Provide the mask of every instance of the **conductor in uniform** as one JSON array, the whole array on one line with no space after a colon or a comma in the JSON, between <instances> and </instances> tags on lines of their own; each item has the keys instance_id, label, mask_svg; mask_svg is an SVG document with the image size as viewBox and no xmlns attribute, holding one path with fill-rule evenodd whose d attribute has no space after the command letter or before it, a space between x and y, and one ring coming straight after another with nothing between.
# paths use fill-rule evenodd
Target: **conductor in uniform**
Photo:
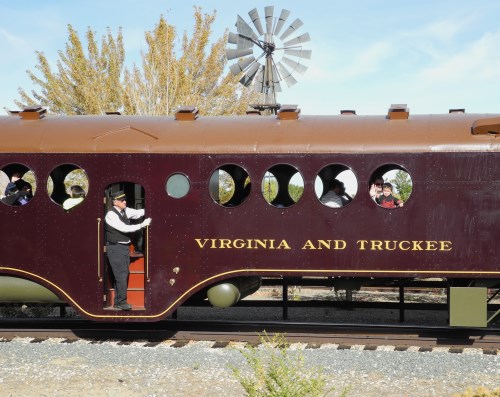
<instances>
[{"instance_id":1,"label":"conductor in uniform","mask_svg":"<svg viewBox=\"0 0 500 397\"><path fill-rule=\"evenodd\" d=\"M141 224L131 224L130 219L137 219L144 216L145 210L143 209L136 210L126 206L126 195L122 190L111 195L113 202L113 206L107 213L105 217L106 231L106 252L115 280L114 286L115 290L114 308L118 310L131 310L132 306L127 301L127 290L130 259L129 252L129 248L131 241L130 237L132 233L149 226L151 222L151 218L147 218Z\"/></svg>"}]
</instances>

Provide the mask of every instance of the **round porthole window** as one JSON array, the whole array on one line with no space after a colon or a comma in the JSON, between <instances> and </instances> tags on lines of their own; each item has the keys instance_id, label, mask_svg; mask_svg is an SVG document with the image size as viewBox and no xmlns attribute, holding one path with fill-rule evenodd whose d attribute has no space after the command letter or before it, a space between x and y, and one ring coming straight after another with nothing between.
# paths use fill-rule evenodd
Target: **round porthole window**
<instances>
[{"instance_id":1,"label":"round porthole window","mask_svg":"<svg viewBox=\"0 0 500 397\"><path fill-rule=\"evenodd\" d=\"M235 207L241 205L249 196L251 189L251 180L247 171L239 165L231 164L226 164L216 169L212 174L209 183L209 189L210 195L214 202L224 207Z\"/></svg>"},{"instance_id":2,"label":"round porthole window","mask_svg":"<svg viewBox=\"0 0 500 397\"><path fill-rule=\"evenodd\" d=\"M187 195L190 189L190 182L187 176L183 174L179 173L175 173L168 178L165 187L165 189L168 195L173 198L181 198Z\"/></svg>"},{"instance_id":3,"label":"round porthole window","mask_svg":"<svg viewBox=\"0 0 500 397\"><path fill-rule=\"evenodd\" d=\"M318 199L323 205L332 208L340 208L349 205L357 194L358 184L357 179L353 171L347 166L340 164L331 164L324 167L318 174L315 181L315 192Z\"/></svg>"},{"instance_id":4,"label":"round porthole window","mask_svg":"<svg viewBox=\"0 0 500 397\"><path fill-rule=\"evenodd\" d=\"M369 193L374 202L383 208L390 209L394 209L403 207L410 197L413 189L413 182L411 176L405 168L396 164L387 164L380 167L372 173L369 184Z\"/></svg>"},{"instance_id":5,"label":"round porthole window","mask_svg":"<svg viewBox=\"0 0 500 397\"><path fill-rule=\"evenodd\" d=\"M79 206L84 202L89 190L89 180L87 175L83 169L74 164L62 164L51 171L47 181L47 192L52 201L62 207L65 211L69 211Z\"/></svg>"},{"instance_id":6,"label":"round porthole window","mask_svg":"<svg viewBox=\"0 0 500 397\"><path fill-rule=\"evenodd\" d=\"M32 170L28 166L21 164L15 163L4 166L0 171L0 198L2 203L11 206L22 206L28 204L35 194L36 188L36 179Z\"/></svg>"},{"instance_id":7,"label":"round porthole window","mask_svg":"<svg viewBox=\"0 0 500 397\"><path fill-rule=\"evenodd\" d=\"M271 205L278 208L287 208L296 204L300 199L304 190L304 179L298 170L290 164L277 164L270 168L265 174L262 180L261 187L262 194L265 200Z\"/></svg>"}]
</instances>

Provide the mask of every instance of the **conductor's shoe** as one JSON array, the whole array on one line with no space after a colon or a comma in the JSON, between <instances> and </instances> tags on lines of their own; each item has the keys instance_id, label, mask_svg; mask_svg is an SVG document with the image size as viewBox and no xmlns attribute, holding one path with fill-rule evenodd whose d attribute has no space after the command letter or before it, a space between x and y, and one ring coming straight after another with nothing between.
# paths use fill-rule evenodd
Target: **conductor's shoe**
<instances>
[{"instance_id":1,"label":"conductor's shoe","mask_svg":"<svg viewBox=\"0 0 500 397\"><path fill-rule=\"evenodd\" d=\"M118 310L131 310L133 306L127 303L123 303L121 304L114 305L114 308Z\"/></svg>"}]
</instances>

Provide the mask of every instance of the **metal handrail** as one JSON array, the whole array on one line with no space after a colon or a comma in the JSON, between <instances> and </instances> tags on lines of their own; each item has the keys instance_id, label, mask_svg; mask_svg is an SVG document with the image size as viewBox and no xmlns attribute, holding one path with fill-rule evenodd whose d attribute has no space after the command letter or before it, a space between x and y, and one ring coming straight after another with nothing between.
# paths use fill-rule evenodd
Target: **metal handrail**
<instances>
[{"instance_id":1,"label":"metal handrail","mask_svg":"<svg viewBox=\"0 0 500 397\"><path fill-rule=\"evenodd\" d=\"M101 268L101 252L100 233L100 228L101 218L97 218L97 269L98 281L102 283Z\"/></svg>"},{"instance_id":2,"label":"metal handrail","mask_svg":"<svg viewBox=\"0 0 500 397\"><path fill-rule=\"evenodd\" d=\"M146 226L146 255L145 259L146 263L146 280L149 284L150 280L149 273L149 226Z\"/></svg>"}]
</instances>

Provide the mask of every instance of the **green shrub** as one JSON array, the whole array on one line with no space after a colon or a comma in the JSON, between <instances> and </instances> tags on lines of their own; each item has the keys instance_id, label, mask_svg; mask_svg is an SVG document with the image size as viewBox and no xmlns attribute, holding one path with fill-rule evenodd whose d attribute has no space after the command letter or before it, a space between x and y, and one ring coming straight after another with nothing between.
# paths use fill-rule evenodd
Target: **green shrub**
<instances>
[{"instance_id":1,"label":"green shrub","mask_svg":"<svg viewBox=\"0 0 500 397\"><path fill-rule=\"evenodd\" d=\"M250 347L239 350L245 359L250 371L245 371L233 366L231 368L235 377L240 383L249 397L315 397L331 395L335 388L326 389L326 376L322 367L306 368L304 357L301 350L291 351L284 335L276 334L271 338L265 333L260 337L261 347ZM341 392L340 397L347 397L348 389Z\"/></svg>"}]
</instances>

